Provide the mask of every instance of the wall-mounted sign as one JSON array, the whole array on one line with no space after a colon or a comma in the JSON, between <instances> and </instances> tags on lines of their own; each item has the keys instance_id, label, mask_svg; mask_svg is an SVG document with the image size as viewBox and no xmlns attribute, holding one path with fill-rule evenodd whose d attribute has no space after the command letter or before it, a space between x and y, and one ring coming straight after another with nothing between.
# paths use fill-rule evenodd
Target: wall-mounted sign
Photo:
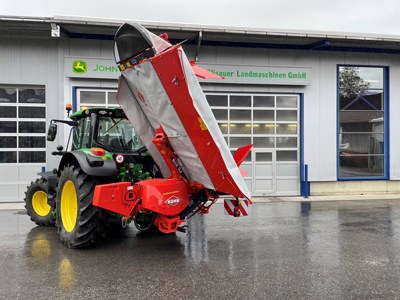
<instances>
[{"instance_id":1,"label":"wall-mounted sign","mask_svg":"<svg viewBox=\"0 0 400 300\"><path fill-rule=\"evenodd\" d=\"M70 57L65 59L64 64L65 72L67 77L93 78L108 79L116 79L120 76L120 72L114 59L104 59L82 58L78 58Z\"/></svg>"},{"instance_id":2,"label":"wall-mounted sign","mask_svg":"<svg viewBox=\"0 0 400 300\"><path fill-rule=\"evenodd\" d=\"M252 84L261 84L284 85L311 85L311 68L307 67L287 67L265 66L234 65L210 64L204 64L199 62L198 65L216 74L225 77L221 80L212 80L212 82L219 83L229 83Z\"/></svg>"},{"instance_id":3,"label":"wall-mounted sign","mask_svg":"<svg viewBox=\"0 0 400 300\"><path fill-rule=\"evenodd\" d=\"M226 83L247 84L294 85L311 85L311 68L307 67L287 67L265 66L232 65L212 64L208 64L198 63L198 65L216 74L224 77L224 79L218 80L200 80L200 82ZM73 78L88 78L111 79L117 79L121 73L113 59L101 59L74 57L67 57L64 64L66 76Z\"/></svg>"}]
</instances>

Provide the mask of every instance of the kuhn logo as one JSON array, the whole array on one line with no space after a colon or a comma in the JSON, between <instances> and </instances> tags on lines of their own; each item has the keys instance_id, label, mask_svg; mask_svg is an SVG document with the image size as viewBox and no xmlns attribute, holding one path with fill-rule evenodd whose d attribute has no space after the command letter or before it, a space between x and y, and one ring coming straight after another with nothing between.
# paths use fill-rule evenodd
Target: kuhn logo
<instances>
[{"instance_id":1,"label":"kuhn logo","mask_svg":"<svg viewBox=\"0 0 400 300\"><path fill-rule=\"evenodd\" d=\"M147 105L144 97L142 93L135 87L137 95L140 101L144 103L146 105Z\"/></svg>"},{"instance_id":2,"label":"kuhn logo","mask_svg":"<svg viewBox=\"0 0 400 300\"><path fill-rule=\"evenodd\" d=\"M172 196L164 202L166 204L170 206L174 206L178 205L181 201L181 199L175 196Z\"/></svg>"},{"instance_id":3,"label":"kuhn logo","mask_svg":"<svg viewBox=\"0 0 400 300\"><path fill-rule=\"evenodd\" d=\"M72 65L72 68L75 73L86 73L87 71L87 63L84 61L74 61Z\"/></svg>"}]
</instances>

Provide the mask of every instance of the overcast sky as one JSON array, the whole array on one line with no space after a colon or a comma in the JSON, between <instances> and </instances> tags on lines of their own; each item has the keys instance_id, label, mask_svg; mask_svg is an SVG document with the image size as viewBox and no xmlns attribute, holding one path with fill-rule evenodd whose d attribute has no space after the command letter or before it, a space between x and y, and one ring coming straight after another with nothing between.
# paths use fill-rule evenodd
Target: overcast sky
<instances>
[{"instance_id":1,"label":"overcast sky","mask_svg":"<svg viewBox=\"0 0 400 300\"><path fill-rule=\"evenodd\" d=\"M0 15L29 16L50 17L56 15L65 15L99 17L136 20L202 24L275 29L311 30L388 34L400 35L400 0L362 0L255 0L124 0L37 0L33 1L21 0L0 0Z\"/></svg>"}]
</instances>

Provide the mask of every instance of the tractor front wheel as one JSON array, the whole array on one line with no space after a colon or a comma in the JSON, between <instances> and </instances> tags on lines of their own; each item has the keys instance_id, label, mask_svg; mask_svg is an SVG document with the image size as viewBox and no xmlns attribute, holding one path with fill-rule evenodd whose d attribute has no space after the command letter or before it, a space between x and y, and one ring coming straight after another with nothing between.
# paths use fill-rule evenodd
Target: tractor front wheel
<instances>
[{"instance_id":1,"label":"tractor front wheel","mask_svg":"<svg viewBox=\"0 0 400 300\"><path fill-rule=\"evenodd\" d=\"M99 218L99 208L92 206L92 201L95 184L94 178L84 173L79 166L68 165L63 168L60 178L57 193L57 223L60 240L66 245L71 248L81 248L89 246L96 242L101 232Z\"/></svg>"},{"instance_id":2,"label":"tractor front wheel","mask_svg":"<svg viewBox=\"0 0 400 300\"><path fill-rule=\"evenodd\" d=\"M25 206L27 213L30 217L32 221L41 226L51 226L55 225L54 209L48 204L47 199L48 201L47 186L48 186L47 182L44 178L40 178L30 184L27 189L25 193Z\"/></svg>"}]
</instances>

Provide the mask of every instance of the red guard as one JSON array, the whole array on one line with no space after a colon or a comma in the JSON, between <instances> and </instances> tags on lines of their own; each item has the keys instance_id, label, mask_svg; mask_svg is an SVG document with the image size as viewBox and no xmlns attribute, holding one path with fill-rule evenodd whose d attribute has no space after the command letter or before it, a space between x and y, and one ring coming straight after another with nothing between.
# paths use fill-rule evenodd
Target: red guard
<instances>
[{"instance_id":1,"label":"red guard","mask_svg":"<svg viewBox=\"0 0 400 300\"><path fill-rule=\"evenodd\" d=\"M210 132L199 115L194 105L191 93L189 92L188 85L184 71L182 67L181 57L182 53L179 47L173 46L161 54L151 58L150 60L166 92L186 131L196 148L198 156L207 172L215 187L215 190L221 192L241 198L245 197L228 170L219 148L215 142Z\"/></svg>"}]
</instances>

